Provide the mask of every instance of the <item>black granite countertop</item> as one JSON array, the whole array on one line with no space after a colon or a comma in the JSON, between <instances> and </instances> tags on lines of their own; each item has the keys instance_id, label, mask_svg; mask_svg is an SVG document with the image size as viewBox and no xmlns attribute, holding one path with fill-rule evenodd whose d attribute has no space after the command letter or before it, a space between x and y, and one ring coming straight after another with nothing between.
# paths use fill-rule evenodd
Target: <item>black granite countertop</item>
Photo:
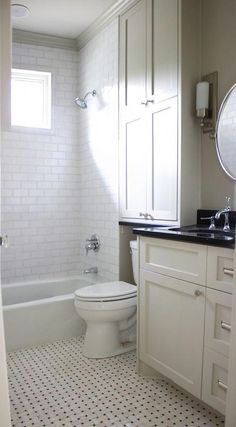
<instances>
[{"instance_id":1,"label":"black granite countertop","mask_svg":"<svg viewBox=\"0 0 236 427\"><path fill-rule=\"evenodd\" d=\"M193 225L183 226L184 227L167 226L165 227L156 225L151 227L148 225L136 226L133 229L133 233L137 235L180 241L190 242L192 243L210 245L231 248L235 248L236 213L235 211L230 211L230 231L224 232L223 230L224 220L223 215L216 223L216 230L209 230L209 222L201 218L203 218L215 215L216 211L210 210L201 210L203 209L197 211L197 223Z\"/></svg>"},{"instance_id":2,"label":"black granite countertop","mask_svg":"<svg viewBox=\"0 0 236 427\"><path fill-rule=\"evenodd\" d=\"M142 227L138 227L133 229L133 233L137 235L142 235L142 236L159 238L178 241L182 241L200 244L210 245L231 248L235 248L235 229L233 229L229 232L223 232L221 228L217 228L213 231L208 229L208 227L201 226L201 229L197 224L179 228L175 227Z\"/></svg>"}]
</instances>

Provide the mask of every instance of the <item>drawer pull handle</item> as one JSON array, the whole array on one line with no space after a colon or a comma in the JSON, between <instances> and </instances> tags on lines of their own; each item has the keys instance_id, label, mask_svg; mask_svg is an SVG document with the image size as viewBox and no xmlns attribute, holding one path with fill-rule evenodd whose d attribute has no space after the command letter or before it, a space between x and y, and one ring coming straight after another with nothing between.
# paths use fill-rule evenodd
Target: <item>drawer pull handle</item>
<instances>
[{"instance_id":1,"label":"drawer pull handle","mask_svg":"<svg viewBox=\"0 0 236 427\"><path fill-rule=\"evenodd\" d=\"M222 321L221 322L221 328L230 332L231 332L231 325L229 323Z\"/></svg>"},{"instance_id":2,"label":"drawer pull handle","mask_svg":"<svg viewBox=\"0 0 236 427\"><path fill-rule=\"evenodd\" d=\"M203 293L201 290L197 289L196 289L194 293L195 297L196 295L197 297L202 295Z\"/></svg>"},{"instance_id":3,"label":"drawer pull handle","mask_svg":"<svg viewBox=\"0 0 236 427\"><path fill-rule=\"evenodd\" d=\"M234 275L234 269L228 268L224 268L223 270L224 274L232 276Z\"/></svg>"},{"instance_id":4,"label":"drawer pull handle","mask_svg":"<svg viewBox=\"0 0 236 427\"><path fill-rule=\"evenodd\" d=\"M228 386L220 380L218 379L217 381L218 385L222 390L227 391L228 390Z\"/></svg>"}]
</instances>

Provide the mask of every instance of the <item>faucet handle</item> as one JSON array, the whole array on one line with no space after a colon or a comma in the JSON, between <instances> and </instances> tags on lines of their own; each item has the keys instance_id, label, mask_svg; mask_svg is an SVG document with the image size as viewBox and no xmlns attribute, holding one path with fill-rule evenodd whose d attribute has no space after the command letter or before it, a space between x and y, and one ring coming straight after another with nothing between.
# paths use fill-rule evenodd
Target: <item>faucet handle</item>
<instances>
[{"instance_id":1,"label":"faucet handle","mask_svg":"<svg viewBox=\"0 0 236 427\"><path fill-rule=\"evenodd\" d=\"M215 216L212 216L208 217L202 217L199 219L204 220L208 220L212 221L210 223L209 230L212 230L216 228L215 226L214 219L215 221Z\"/></svg>"},{"instance_id":2,"label":"faucet handle","mask_svg":"<svg viewBox=\"0 0 236 427\"><path fill-rule=\"evenodd\" d=\"M231 209L230 204L231 197L226 196L226 202L225 209L230 210Z\"/></svg>"}]
</instances>

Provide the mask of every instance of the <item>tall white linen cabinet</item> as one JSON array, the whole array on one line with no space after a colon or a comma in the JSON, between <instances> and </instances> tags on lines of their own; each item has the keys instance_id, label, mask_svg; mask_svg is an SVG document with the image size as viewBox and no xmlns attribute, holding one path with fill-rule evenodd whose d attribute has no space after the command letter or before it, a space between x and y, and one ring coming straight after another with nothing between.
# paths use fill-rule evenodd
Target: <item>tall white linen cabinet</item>
<instances>
[{"instance_id":1,"label":"tall white linen cabinet","mask_svg":"<svg viewBox=\"0 0 236 427\"><path fill-rule=\"evenodd\" d=\"M196 211L200 204L199 195L199 164L200 152L199 127L194 115L195 95L195 85L200 77L200 30L200 5L198 0L139 0L120 16L120 73L119 82L120 140L120 218L124 220L139 221L144 219L148 222L156 220L161 224L176 224L194 222Z\"/></svg>"}]
</instances>

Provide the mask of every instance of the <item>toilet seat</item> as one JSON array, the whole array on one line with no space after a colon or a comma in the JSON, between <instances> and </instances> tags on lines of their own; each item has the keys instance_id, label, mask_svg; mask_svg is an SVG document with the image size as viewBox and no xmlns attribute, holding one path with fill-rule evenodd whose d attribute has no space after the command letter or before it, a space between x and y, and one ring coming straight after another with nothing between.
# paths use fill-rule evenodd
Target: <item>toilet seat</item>
<instances>
[{"instance_id":1,"label":"toilet seat","mask_svg":"<svg viewBox=\"0 0 236 427\"><path fill-rule=\"evenodd\" d=\"M82 301L95 302L114 301L128 299L136 297L137 291L136 286L130 284L122 281L118 281L114 282L108 282L84 287L75 291L75 299Z\"/></svg>"}]
</instances>

